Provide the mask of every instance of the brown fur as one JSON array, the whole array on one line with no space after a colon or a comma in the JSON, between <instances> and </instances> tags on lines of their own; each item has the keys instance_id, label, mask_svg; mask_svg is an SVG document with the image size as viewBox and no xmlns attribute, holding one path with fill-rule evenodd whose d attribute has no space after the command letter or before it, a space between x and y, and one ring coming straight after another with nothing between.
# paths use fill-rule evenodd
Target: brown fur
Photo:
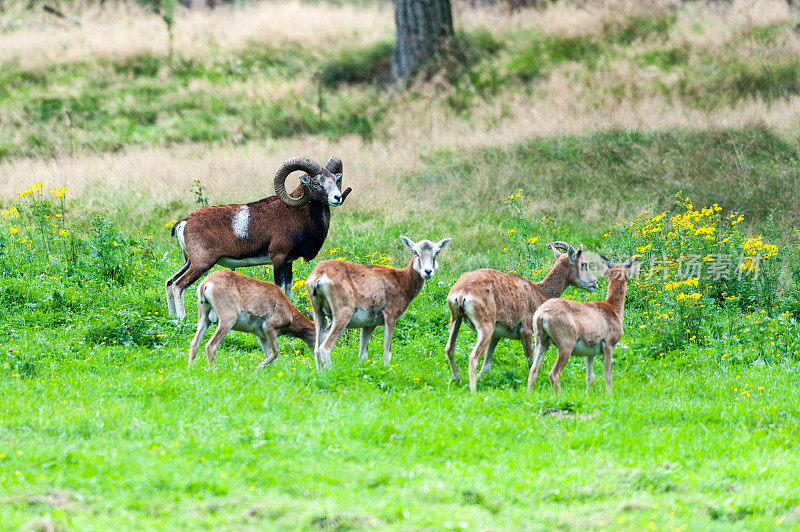
<instances>
[{"instance_id":1,"label":"brown fur","mask_svg":"<svg viewBox=\"0 0 800 532\"><path fill-rule=\"evenodd\" d=\"M638 272L638 266L631 260L623 264L614 264L605 272L610 280L605 301L579 302L563 299L552 299L541 305L534 315L535 347L535 361L531 367L528 382L528 391L531 391L544 356L550 344L555 344L558 350L558 357L549 375L550 381L556 393L560 393L560 376L569 358L574 354L586 357L587 391L590 390L594 377L592 362L595 355L603 354L604 372L607 394L612 392L612 358L613 350L623 334L623 321L625 294L628 280Z\"/></svg>"},{"instance_id":2,"label":"brown fur","mask_svg":"<svg viewBox=\"0 0 800 532\"><path fill-rule=\"evenodd\" d=\"M217 314L218 327L206 346L206 351L209 367L215 366L215 355L220 343L230 330L235 330L252 333L259 339L265 358L258 367L263 367L271 363L280 354L276 341L278 336L290 336L302 339L313 351L315 334L314 324L295 307L276 284L258 280L227 270L219 270L209 275L198 287L198 326L197 331L191 343L188 366L192 366L196 357L200 343L208 327L213 321L213 314Z\"/></svg>"},{"instance_id":3,"label":"brown fur","mask_svg":"<svg viewBox=\"0 0 800 532\"><path fill-rule=\"evenodd\" d=\"M341 171L341 161L333 156L318 176L301 176L301 184L290 196L297 198L309 193L310 201L302 206L289 206L276 195L250 203L203 207L173 225L173 235L182 227L185 264L165 284L169 313L181 317L185 316L183 292L220 261L226 266L226 260L238 261L236 267L271 263L274 268L274 281L291 298L292 274L292 262L300 258L310 261L315 258L327 237L330 221L330 205L327 189L339 191L342 203L350 190L341 193L341 173L335 174L330 170ZM234 217L245 205L248 211L244 226L245 236L237 235L233 227Z\"/></svg>"},{"instance_id":4,"label":"brown fur","mask_svg":"<svg viewBox=\"0 0 800 532\"><path fill-rule=\"evenodd\" d=\"M422 262L431 268L430 276L435 269L435 258L441 248L446 246L450 239L446 239L436 244L424 240L414 244L420 248L414 251L414 256L406 268L400 269L376 265L362 265L336 260L321 261L307 279L308 293L314 308L317 332L315 355L318 367L330 367L332 363L330 354L337 340L345 328L361 328L361 335L359 358L361 362L366 361L369 340L378 324L384 326L383 348L385 365L389 365L391 361L391 343L394 326L424 285L424 279L418 270Z\"/></svg>"},{"instance_id":5,"label":"brown fur","mask_svg":"<svg viewBox=\"0 0 800 532\"><path fill-rule=\"evenodd\" d=\"M315 258L327 235L330 219L330 207L325 203L315 204L314 200L303 207L289 207L276 196L245 204L249 207L249 234L247 239L232 236L231 225L234 216L243 204L234 204L206 207L192 213L187 217L184 231L187 253L191 260L187 260L188 268L174 283L178 290L184 289L192 284L224 257L245 258L269 255L278 281L279 274L285 263L289 263L301 257L308 261ZM305 247L296 246L297 241L311 243ZM299 195L302 188L298 188L293 195Z\"/></svg>"},{"instance_id":6,"label":"brown fur","mask_svg":"<svg viewBox=\"0 0 800 532\"><path fill-rule=\"evenodd\" d=\"M460 373L455 361L455 344L462 320L478 332L478 338L469 358L470 389L475 392L478 378L486 374L490 368L494 351L500 340L506 338L521 340L526 358L532 362L533 315L537 308L548 299L560 296L568 285L579 286L579 280L588 290L592 282L596 288L596 278L586 269L581 280L582 252L578 250L574 263L570 261L569 255L552 248L557 258L556 263L541 282L533 282L519 275L503 273L492 269L482 269L466 273L459 278L448 294L447 303L451 313L450 334L446 349L454 380L461 382ZM479 375L477 371L478 361L485 352L485 358Z\"/></svg>"}]
</instances>

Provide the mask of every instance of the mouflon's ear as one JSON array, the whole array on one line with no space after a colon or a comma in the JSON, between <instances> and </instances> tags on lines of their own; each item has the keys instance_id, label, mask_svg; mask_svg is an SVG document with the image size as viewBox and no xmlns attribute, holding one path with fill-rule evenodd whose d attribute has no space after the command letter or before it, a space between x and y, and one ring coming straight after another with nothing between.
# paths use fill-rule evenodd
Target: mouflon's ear
<instances>
[{"instance_id":1,"label":"mouflon's ear","mask_svg":"<svg viewBox=\"0 0 800 532\"><path fill-rule=\"evenodd\" d=\"M415 244L412 240L405 236L401 235L399 238L403 245L407 247L412 250L413 250Z\"/></svg>"}]
</instances>

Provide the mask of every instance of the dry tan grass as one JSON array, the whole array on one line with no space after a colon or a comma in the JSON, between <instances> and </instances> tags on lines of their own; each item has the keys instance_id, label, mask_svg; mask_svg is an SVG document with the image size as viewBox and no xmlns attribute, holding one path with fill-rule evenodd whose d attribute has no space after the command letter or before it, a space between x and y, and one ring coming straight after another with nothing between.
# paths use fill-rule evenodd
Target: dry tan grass
<instances>
[{"instance_id":1,"label":"dry tan grass","mask_svg":"<svg viewBox=\"0 0 800 532\"><path fill-rule=\"evenodd\" d=\"M580 5L572 2L561 2L549 4L542 10L522 10L511 13L502 10L487 8L474 8L466 4L456 4L454 12L456 26L470 28L483 27L496 35L509 30L537 27L546 32L563 37L569 37L599 35L603 30L604 23L639 14L646 14L651 17L654 12L664 11L675 4L674 0L628 1L619 1L606 2L586 2Z\"/></svg>"},{"instance_id":2,"label":"dry tan grass","mask_svg":"<svg viewBox=\"0 0 800 532\"><path fill-rule=\"evenodd\" d=\"M196 58L208 55L210 51L228 52L254 45L275 46L294 42L313 50L384 39L393 36L393 13L387 8L347 5L305 4L295 0L283 2L262 2L239 8L219 8L213 11L180 9L175 23L175 53L184 57ZM111 3L104 8L88 7L80 13L84 23L79 26L37 14L22 13L27 22L21 29L0 34L0 63L18 61L22 67L31 69L48 65L107 58L117 60L142 54L163 55L168 54L168 41L165 25L158 15L147 12L132 3Z\"/></svg>"},{"instance_id":3,"label":"dry tan grass","mask_svg":"<svg viewBox=\"0 0 800 532\"><path fill-rule=\"evenodd\" d=\"M313 50L367 43L392 37L394 30L393 14L389 5L351 5L311 4L290 0L262 2L237 8L179 10L175 27L175 50L178 55L190 58L204 57L209 51L232 52L253 45L278 45L295 42ZM0 26L8 24L11 18L24 22L20 29L0 33L0 63L17 62L24 68L33 69L48 65L105 58L118 60L142 54L166 55L168 48L167 32L160 17L132 3L123 2L72 8L81 16L83 24L79 26L35 12L14 9L0 18ZM524 10L511 14L495 9L476 9L457 3L455 9L456 26L465 28L484 27L497 35L509 29L539 27L548 32L565 37L595 35L601 32L605 23L621 20L625 17L665 12L677 4L677 0L613 0L581 3L558 2L542 10ZM698 46L717 46L729 42L739 28L785 21L792 15L785 2L778 0L736 0L733 4L680 6L676 38ZM702 23L703 32L696 31L698 22Z\"/></svg>"},{"instance_id":4,"label":"dry tan grass","mask_svg":"<svg viewBox=\"0 0 800 532\"><path fill-rule=\"evenodd\" d=\"M398 199L397 176L421 169L420 156L437 149L465 150L518 143L533 136L581 134L618 128L646 131L673 128L701 130L758 125L792 135L800 121L800 97L769 104L757 98L707 112L646 89L656 78L668 87L680 80L681 72L665 73L653 68L641 68L623 59L589 74L576 65L564 65L539 84L530 97L511 86L474 108L470 117L452 113L440 88L429 91L429 99L395 97L387 133L371 143L353 136L334 141L314 136L251 143L245 146L189 145L143 149L131 148L121 153L81 154L44 159L25 159L0 162L0 202L7 203L28 185L42 178L48 187L68 186L72 197L96 191L124 194L144 189L162 204L173 198L185 198L193 179L200 179L212 193L213 202L246 201L271 193L271 178L284 158L300 154L322 159L333 153L343 157L347 184L355 190L349 201L351 208L384 210L388 219L406 215L397 210ZM391 13L388 9L339 7L288 2L259 4L240 10L221 11L219 20L202 11L183 16L198 17L198 24L185 24L178 42L178 52L188 55L208 53L206 47L212 40L230 51L254 38L263 43L298 42L311 46L357 39L366 42L391 34ZM62 27L47 37L48 29L0 34L0 58L16 57L31 64L104 55L141 53L159 45L146 38L161 22L130 7L124 16L111 18L106 12L89 13L87 36L81 37L79 28ZM728 8L691 5L681 7L671 39L699 46L725 46L732 34L722 34L717 41L710 38L708 28L784 21L789 15L780 1L760 2L737 2ZM485 24L497 32L509 27L542 26L563 35L592 34L599 22L619 13L610 3L579 8L565 2L540 12L530 11L512 15L458 8L457 23L468 27ZM283 86L241 84L227 88L233 93L245 91L253 97L271 101L308 88L309 79L301 78ZM330 21L315 34L319 41L306 41L308 31L288 23L302 12L308 20ZM623 10L666 9L674 2L623 2ZM605 90L618 83L632 92L621 99ZM63 55L53 60L48 56L49 46L63 46ZM800 42L790 36L785 49L800 49ZM104 44L102 38L119 32L120 40ZM690 23L699 20L704 31L691 30ZM258 30L260 24L275 31Z\"/></svg>"},{"instance_id":5,"label":"dry tan grass","mask_svg":"<svg viewBox=\"0 0 800 532\"><path fill-rule=\"evenodd\" d=\"M365 146L359 137L348 137L334 142L318 137L308 137L302 139L233 147L229 146L183 145L166 148L130 149L121 153L89 154L42 159L24 159L0 163L0 198L10 200L16 197L16 193L39 180L43 180L46 188L67 186L72 198L90 194L126 195L135 190L144 191L163 202L178 197L185 197L194 179L199 179L211 192L211 200L215 202L250 201L273 193L272 180L275 171L286 158L295 155L311 156L322 162L331 154L339 155L345 162L345 182L357 191L348 198L348 203L369 209L377 200L379 209L391 202L394 188L387 185L388 179L375 179L380 173L379 168L406 168L402 160L406 153L387 149L376 144ZM365 196L364 191L369 191L369 197Z\"/></svg>"},{"instance_id":6,"label":"dry tan grass","mask_svg":"<svg viewBox=\"0 0 800 532\"><path fill-rule=\"evenodd\" d=\"M622 60L615 68L598 71L588 84L575 78L583 75L577 67L568 65L556 71L540 84L535 94L529 97L510 86L489 101L474 110L470 121L448 111L445 100L441 96L432 101L412 100L406 102L403 112L393 113L390 131L393 139L413 139L426 148L473 148L517 143L533 136L576 134L615 129L634 129L646 131L674 128L699 129L738 128L755 125L764 126L787 134L795 130L800 114L800 98L794 97L787 100L768 103L759 98L745 100L731 107L719 107L709 112L684 103L678 98L668 98L651 90L649 94L644 92L644 82L656 78L667 84L673 75L650 68L637 68ZM602 90L616 82L635 90L641 84L637 95L631 94L620 98Z\"/></svg>"},{"instance_id":7,"label":"dry tan grass","mask_svg":"<svg viewBox=\"0 0 800 532\"><path fill-rule=\"evenodd\" d=\"M725 3L713 4L687 4L678 11L677 21L671 37L678 44L695 48L718 49L725 46L743 32L757 26L782 23L791 20L792 14L787 2L771 0L736 0L730 4Z\"/></svg>"},{"instance_id":8,"label":"dry tan grass","mask_svg":"<svg viewBox=\"0 0 800 532\"><path fill-rule=\"evenodd\" d=\"M335 153L344 159L347 184L356 190L348 202L357 207L392 212L397 199L396 177L421 168L420 156L437 149L466 150L517 143L534 136L577 134L621 128L648 131L672 128L685 128L702 130L760 125L789 134L800 119L800 98L796 97L769 105L760 99L744 101L733 107L706 112L655 95L644 98L604 101L586 94L585 85L572 81L568 68L552 75L535 96L527 97L509 88L477 110L470 121L452 114L440 99L428 102L417 99L406 100L391 117L391 126L387 137L373 142L366 142L354 136L334 141L312 136L235 147L222 145L188 145L144 149L132 148L120 153L66 155L51 159L20 159L0 163L0 199L11 200L28 185L40 179L49 187L67 186L73 196L100 191L125 194L133 190L144 190L163 201L185 196L194 179L198 179L213 192L212 200L216 202L251 200L271 193L271 181L274 171L285 158L299 153L321 159Z\"/></svg>"}]
</instances>

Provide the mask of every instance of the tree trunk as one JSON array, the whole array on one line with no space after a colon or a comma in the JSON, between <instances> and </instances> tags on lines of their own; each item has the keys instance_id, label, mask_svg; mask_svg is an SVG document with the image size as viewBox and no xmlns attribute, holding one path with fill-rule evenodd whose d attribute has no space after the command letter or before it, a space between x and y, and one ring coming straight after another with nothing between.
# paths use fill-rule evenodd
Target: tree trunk
<instances>
[{"instance_id":1,"label":"tree trunk","mask_svg":"<svg viewBox=\"0 0 800 532\"><path fill-rule=\"evenodd\" d=\"M452 10L450 0L393 0L395 9L396 31L396 41L392 61L392 76L405 87L415 76L428 74L435 60L441 57L446 44L453 36Z\"/></svg>"}]
</instances>

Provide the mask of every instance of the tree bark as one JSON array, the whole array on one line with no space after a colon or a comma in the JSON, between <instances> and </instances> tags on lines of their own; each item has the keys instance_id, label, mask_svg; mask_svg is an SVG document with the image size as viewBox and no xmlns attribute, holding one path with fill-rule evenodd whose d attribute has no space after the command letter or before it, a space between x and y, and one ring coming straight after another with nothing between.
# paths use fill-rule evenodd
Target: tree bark
<instances>
[{"instance_id":1,"label":"tree bark","mask_svg":"<svg viewBox=\"0 0 800 532\"><path fill-rule=\"evenodd\" d=\"M428 74L436 59L441 57L448 42L453 36L452 10L450 0L393 0L394 4L396 25L396 41L392 61L392 74L396 81L405 87L415 76Z\"/></svg>"}]
</instances>

